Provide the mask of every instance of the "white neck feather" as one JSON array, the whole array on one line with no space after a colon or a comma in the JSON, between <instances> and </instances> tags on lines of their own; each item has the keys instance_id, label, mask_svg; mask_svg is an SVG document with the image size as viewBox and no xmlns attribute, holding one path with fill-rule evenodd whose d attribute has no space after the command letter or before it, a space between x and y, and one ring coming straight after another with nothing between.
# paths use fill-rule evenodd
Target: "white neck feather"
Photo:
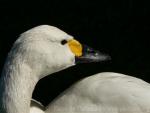
<instances>
[{"instance_id":1,"label":"white neck feather","mask_svg":"<svg viewBox=\"0 0 150 113\"><path fill-rule=\"evenodd\" d=\"M0 113L29 113L31 97L32 97L32 93L36 84L37 83L39 78L37 77L35 72L27 65L22 61L18 59L12 60L8 59L6 63L3 70L0 81Z\"/></svg>"}]
</instances>

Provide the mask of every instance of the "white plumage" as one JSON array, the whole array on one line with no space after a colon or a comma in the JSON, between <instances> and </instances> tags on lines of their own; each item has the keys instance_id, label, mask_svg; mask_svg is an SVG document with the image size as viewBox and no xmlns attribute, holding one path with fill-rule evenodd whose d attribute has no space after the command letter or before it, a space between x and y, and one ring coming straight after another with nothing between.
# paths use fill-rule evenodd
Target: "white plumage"
<instances>
[{"instance_id":1,"label":"white plumage","mask_svg":"<svg viewBox=\"0 0 150 113\"><path fill-rule=\"evenodd\" d=\"M24 33L17 39L7 57L2 73L0 80L0 113L29 113L30 111L30 105L31 101L32 93L36 84L39 80L40 79L48 75L74 65L75 63L75 56L73 52L72 52L67 44L62 46L61 41L64 40L73 40L73 37L55 27L50 26L46 25L42 25L34 28Z\"/></svg>"},{"instance_id":2,"label":"white plumage","mask_svg":"<svg viewBox=\"0 0 150 113\"><path fill-rule=\"evenodd\" d=\"M142 80L129 76L121 74L109 72L103 72L105 73L100 73L83 79L72 86L55 99L49 106L46 113L150 113L150 99L149 101L150 95L150 85Z\"/></svg>"},{"instance_id":3,"label":"white plumage","mask_svg":"<svg viewBox=\"0 0 150 113\"><path fill-rule=\"evenodd\" d=\"M42 104L37 101L32 99L30 109L30 113L45 113L45 108Z\"/></svg>"},{"instance_id":4,"label":"white plumage","mask_svg":"<svg viewBox=\"0 0 150 113\"><path fill-rule=\"evenodd\" d=\"M8 56L3 69L0 81L0 113L150 113L150 85L147 83L137 78L121 74L113 73L109 72L101 73L82 79L65 91L59 96L51 103L49 105L45 111L41 104L35 101L31 101L32 93L37 82L42 78L48 75L74 65L75 65L75 56L74 52L70 50L69 44L61 44L61 40L72 40L73 37L55 27L44 25L34 28L22 34L17 40L14 44ZM91 57L91 60L97 58L100 60L105 59L105 57L100 57L96 54ZM90 55L86 55L88 56L82 58L82 59L90 60Z\"/></svg>"}]
</instances>

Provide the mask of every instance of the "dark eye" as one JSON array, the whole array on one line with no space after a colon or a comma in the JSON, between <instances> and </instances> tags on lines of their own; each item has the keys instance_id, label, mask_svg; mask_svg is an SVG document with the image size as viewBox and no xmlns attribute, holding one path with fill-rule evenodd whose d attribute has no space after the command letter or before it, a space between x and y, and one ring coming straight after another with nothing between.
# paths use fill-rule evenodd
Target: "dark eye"
<instances>
[{"instance_id":1,"label":"dark eye","mask_svg":"<svg viewBox=\"0 0 150 113\"><path fill-rule=\"evenodd\" d=\"M65 45L67 42L67 40L62 40L61 43L63 45Z\"/></svg>"}]
</instances>

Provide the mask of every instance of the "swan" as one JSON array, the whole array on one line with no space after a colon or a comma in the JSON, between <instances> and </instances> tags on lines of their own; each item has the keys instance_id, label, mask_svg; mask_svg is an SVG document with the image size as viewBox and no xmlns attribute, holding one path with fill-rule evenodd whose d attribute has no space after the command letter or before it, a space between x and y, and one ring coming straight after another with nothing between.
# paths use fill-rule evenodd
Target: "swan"
<instances>
[{"instance_id":1,"label":"swan","mask_svg":"<svg viewBox=\"0 0 150 113\"><path fill-rule=\"evenodd\" d=\"M43 25L34 28L22 34L17 40L14 44L8 56L3 69L0 81L0 113L150 113L150 87L149 83L137 78L122 74L118 73L111 72L107 72L99 73L83 79L79 81L73 85L68 89L58 96L53 102L48 105L46 109L42 109L42 105L35 101L31 101L32 93L35 86L38 81L42 78L48 75L64 69L74 65L77 63L88 62L96 62L108 59L109 57L101 54L97 51L82 45L71 36L57 28L52 26Z\"/></svg>"},{"instance_id":2,"label":"swan","mask_svg":"<svg viewBox=\"0 0 150 113\"><path fill-rule=\"evenodd\" d=\"M53 26L46 25L42 25L31 29L21 34L19 38L17 39L13 45L13 46L8 55L3 68L0 80L0 113L42 113L46 112L42 109L42 105L41 104L37 102L32 100L32 94L35 87L35 86L40 79L48 75L59 71L74 65L77 63L91 61L96 62L107 59L107 57L108 56L100 54L98 51L94 51L90 48L89 50L86 46L84 47L76 40L70 35Z\"/></svg>"}]
</instances>

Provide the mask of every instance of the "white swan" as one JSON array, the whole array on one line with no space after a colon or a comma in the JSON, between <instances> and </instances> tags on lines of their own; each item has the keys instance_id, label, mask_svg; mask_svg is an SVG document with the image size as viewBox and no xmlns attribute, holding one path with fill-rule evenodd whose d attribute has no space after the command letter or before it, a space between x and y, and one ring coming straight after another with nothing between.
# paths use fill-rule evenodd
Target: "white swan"
<instances>
[{"instance_id":1,"label":"white swan","mask_svg":"<svg viewBox=\"0 0 150 113\"><path fill-rule=\"evenodd\" d=\"M83 79L72 86L58 97L51 103L50 103L45 112L39 107L35 107L39 105L36 105L30 108L30 103L32 92L36 84L39 79L44 77L47 75L66 68L75 64L75 55L78 62L95 61L105 60L108 57L99 54L96 50L96 52L90 49L84 50L82 54L82 47L79 42L73 40L71 36L56 28L51 26L39 26L28 31L23 34L15 43L9 55L5 64L0 82L0 113L37 113L35 112L44 113L107 113L150 113L150 85L142 80L136 78L121 74L113 73L100 73Z\"/></svg>"},{"instance_id":2,"label":"white swan","mask_svg":"<svg viewBox=\"0 0 150 113\"><path fill-rule=\"evenodd\" d=\"M30 108L32 93L36 84L39 80L40 79L48 75L61 70L69 67L75 65L75 57L79 59L82 58L82 60L86 60L90 59L95 61L99 61L101 59L105 59L105 57L101 55L101 58L99 53L92 53L90 57L87 53L85 58L80 57L83 56L82 49L82 45L77 41L73 39L73 37L55 27L50 26L46 25L42 25L29 30L21 35L14 44L6 60L2 73L0 80L0 113L34 113L38 112L40 113L44 113L44 111L40 108L38 104L31 105L31 107ZM35 103L37 102L33 102L31 103Z\"/></svg>"}]
</instances>

